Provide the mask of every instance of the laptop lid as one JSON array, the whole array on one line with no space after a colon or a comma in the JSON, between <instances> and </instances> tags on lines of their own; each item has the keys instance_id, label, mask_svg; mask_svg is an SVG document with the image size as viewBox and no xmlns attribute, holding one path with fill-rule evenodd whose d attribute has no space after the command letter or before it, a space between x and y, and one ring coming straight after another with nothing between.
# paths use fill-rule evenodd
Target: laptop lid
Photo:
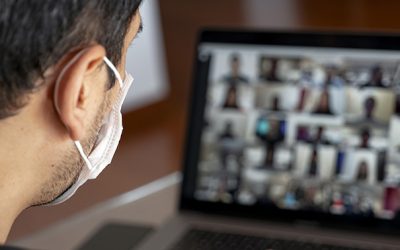
<instances>
[{"instance_id":1,"label":"laptop lid","mask_svg":"<svg viewBox=\"0 0 400 250\"><path fill-rule=\"evenodd\" d=\"M400 97L400 36L377 34L353 34L229 31L208 30L201 33L197 47L184 167L184 176L182 185L181 208L201 212L283 221L309 220L325 225L352 226L379 231L386 229L393 232L400 227Z\"/></svg>"}]
</instances>

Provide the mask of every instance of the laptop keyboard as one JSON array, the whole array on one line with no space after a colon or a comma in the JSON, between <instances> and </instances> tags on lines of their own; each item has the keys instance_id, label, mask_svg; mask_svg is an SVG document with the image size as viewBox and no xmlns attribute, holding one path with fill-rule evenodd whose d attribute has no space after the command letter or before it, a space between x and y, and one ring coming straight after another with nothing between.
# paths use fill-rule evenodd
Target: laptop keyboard
<instances>
[{"instance_id":1,"label":"laptop keyboard","mask_svg":"<svg viewBox=\"0 0 400 250\"><path fill-rule=\"evenodd\" d=\"M276 250L347 250L362 250L365 248L355 248L313 243L290 240L276 239L261 237L219 232L215 232L196 229L191 229L186 233L182 239L173 246L170 250L267 250L271 249Z\"/></svg>"}]
</instances>

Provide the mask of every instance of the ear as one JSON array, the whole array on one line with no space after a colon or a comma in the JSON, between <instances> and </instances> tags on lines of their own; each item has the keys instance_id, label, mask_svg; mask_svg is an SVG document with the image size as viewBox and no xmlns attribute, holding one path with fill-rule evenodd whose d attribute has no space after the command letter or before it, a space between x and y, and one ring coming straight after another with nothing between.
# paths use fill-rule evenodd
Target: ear
<instances>
[{"instance_id":1,"label":"ear","mask_svg":"<svg viewBox=\"0 0 400 250\"><path fill-rule=\"evenodd\" d=\"M93 97L88 94L92 92L93 88L99 88L99 84L93 84L90 80L96 72L97 68L103 65L103 59L105 56L105 48L99 45L93 45L76 54L67 64L61 66L62 70L59 75L54 90L54 105L62 122L67 129L70 136L74 141L81 140L84 136L90 121L89 116L93 111L93 107L90 107L89 99Z\"/></svg>"}]
</instances>

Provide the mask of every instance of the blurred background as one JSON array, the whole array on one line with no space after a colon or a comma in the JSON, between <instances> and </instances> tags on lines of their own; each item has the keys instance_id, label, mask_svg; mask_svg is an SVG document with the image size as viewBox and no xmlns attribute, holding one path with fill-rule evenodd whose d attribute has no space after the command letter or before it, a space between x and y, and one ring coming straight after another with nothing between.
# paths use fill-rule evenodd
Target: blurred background
<instances>
[{"instance_id":1,"label":"blurred background","mask_svg":"<svg viewBox=\"0 0 400 250\"><path fill-rule=\"evenodd\" d=\"M192 65L197 34L204 27L289 30L328 30L400 32L400 20L397 15L400 10L400 0L340 0L330 1L308 0L145 0L141 10L144 24L144 31L130 49L127 61L128 70L135 78L134 85L124 105L124 133L112 164L94 181L90 181L80 189L74 197L65 203L56 207L32 208L24 212L15 223L8 240L14 240L25 236L117 195L124 193L163 176L181 169L187 109L189 103L192 72Z\"/></svg>"}]
</instances>

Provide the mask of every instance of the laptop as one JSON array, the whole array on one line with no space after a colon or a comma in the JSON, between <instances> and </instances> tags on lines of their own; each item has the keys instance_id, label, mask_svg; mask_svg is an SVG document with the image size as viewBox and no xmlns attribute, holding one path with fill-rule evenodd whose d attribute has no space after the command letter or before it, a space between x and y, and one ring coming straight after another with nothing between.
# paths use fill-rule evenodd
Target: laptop
<instances>
[{"instance_id":1,"label":"laptop","mask_svg":"<svg viewBox=\"0 0 400 250\"><path fill-rule=\"evenodd\" d=\"M180 202L179 214L143 242L137 249L183 250L200 249L256 249L400 249L400 35L311 32L277 32L208 30L201 33L196 49L196 56Z\"/></svg>"}]
</instances>

